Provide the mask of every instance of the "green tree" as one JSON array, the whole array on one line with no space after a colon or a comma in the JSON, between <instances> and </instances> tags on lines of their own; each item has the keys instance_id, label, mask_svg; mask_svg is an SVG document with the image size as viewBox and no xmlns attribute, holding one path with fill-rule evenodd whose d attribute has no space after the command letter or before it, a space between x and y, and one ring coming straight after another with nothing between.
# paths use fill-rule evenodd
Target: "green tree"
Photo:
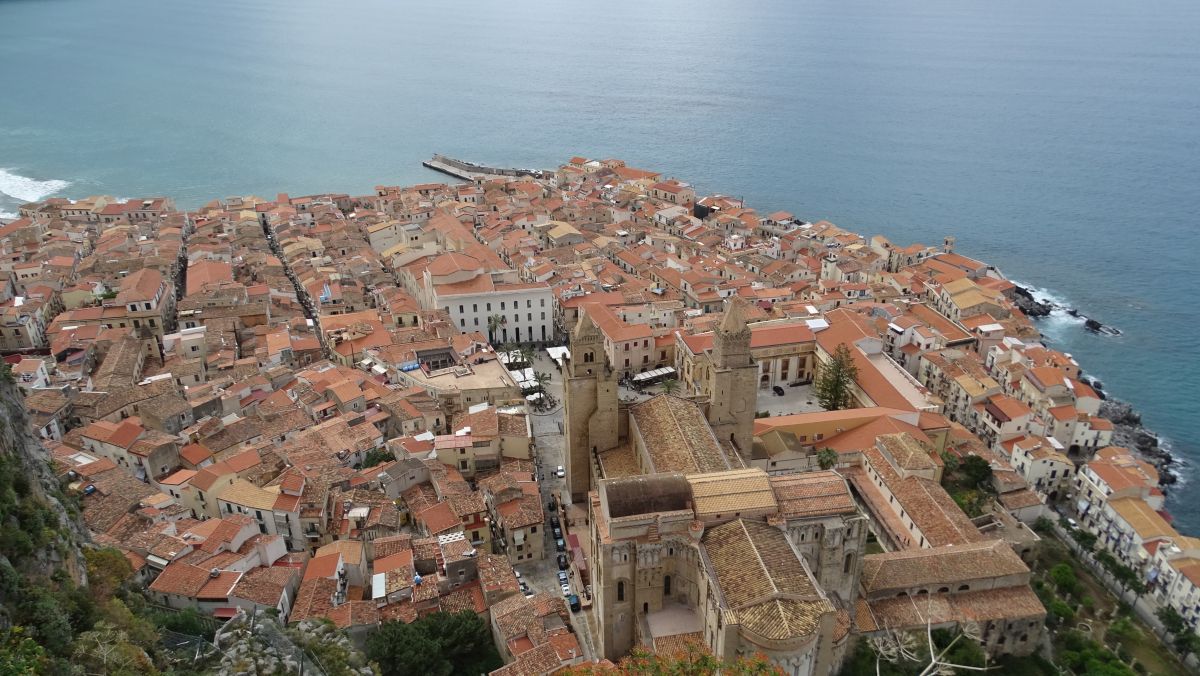
<instances>
[{"instance_id":1,"label":"green tree","mask_svg":"<svg viewBox=\"0 0 1200 676\"><path fill-rule=\"evenodd\" d=\"M835 350L830 361L821 368L814 385L819 404L826 410L838 410L849 408L852 403L852 389L858 374L850 349L844 344L840 344Z\"/></svg>"},{"instance_id":2,"label":"green tree","mask_svg":"<svg viewBox=\"0 0 1200 676\"><path fill-rule=\"evenodd\" d=\"M1049 570L1049 576L1054 583L1056 588L1061 592L1072 595L1076 592L1079 583L1075 572L1071 565L1067 563L1060 563Z\"/></svg>"},{"instance_id":3,"label":"green tree","mask_svg":"<svg viewBox=\"0 0 1200 676\"><path fill-rule=\"evenodd\" d=\"M382 463L395 460L394 454L389 450L382 448L375 448L367 452L362 464L363 469L374 467Z\"/></svg>"},{"instance_id":4,"label":"green tree","mask_svg":"<svg viewBox=\"0 0 1200 676\"><path fill-rule=\"evenodd\" d=\"M1200 637L1193 631L1183 631L1175 636L1173 644L1180 656L1186 659L1189 654L1196 653L1200 653Z\"/></svg>"},{"instance_id":5,"label":"green tree","mask_svg":"<svg viewBox=\"0 0 1200 676\"><path fill-rule=\"evenodd\" d=\"M1095 534L1079 529L1075 529L1070 532L1072 538L1086 551L1090 551L1094 550L1098 538Z\"/></svg>"},{"instance_id":6,"label":"green tree","mask_svg":"<svg viewBox=\"0 0 1200 676\"><path fill-rule=\"evenodd\" d=\"M1054 599L1047 607L1048 614L1047 621L1055 626L1069 624L1073 621L1075 614L1073 608L1062 600Z\"/></svg>"},{"instance_id":7,"label":"green tree","mask_svg":"<svg viewBox=\"0 0 1200 676\"><path fill-rule=\"evenodd\" d=\"M535 357L535 350L528 344L522 343L515 348L521 363L526 365L527 367L532 365Z\"/></svg>"},{"instance_id":8,"label":"green tree","mask_svg":"<svg viewBox=\"0 0 1200 676\"><path fill-rule=\"evenodd\" d=\"M839 461L838 453L834 449L828 448L823 448L817 455L817 460L818 464L822 470L827 470L831 469L837 465Z\"/></svg>"},{"instance_id":9,"label":"green tree","mask_svg":"<svg viewBox=\"0 0 1200 676\"><path fill-rule=\"evenodd\" d=\"M24 628L19 626L8 629L0 635L0 674L23 676L41 673L44 663L45 651L38 643L28 636Z\"/></svg>"},{"instance_id":10,"label":"green tree","mask_svg":"<svg viewBox=\"0 0 1200 676\"><path fill-rule=\"evenodd\" d=\"M963 459L959 469L970 487L983 490L990 490L993 471L989 463L981 457L976 455L969 455Z\"/></svg>"},{"instance_id":11,"label":"green tree","mask_svg":"<svg viewBox=\"0 0 1200 676\"><path fill-rule=\"evenodd\" d=\"M958 456L948 451L944 450L940 453L943 463L943 483L958 470L960 463Z\"/></svg>"},{"instance_id":12,"label":"green tree","mask_svg":"<svg viewBox=\"0 0 1200 676\"><path fill-rule=\"evenodd\" d=\"M662 394L674 394L679 388L679 384L677 380L673 378L662 381Z\"/></svg>"},{"instance_id":13,"label":"green tree","mask_svg":"<svg viewBox=\"0 0 1200 676\"><path fill-rule=\"evenodd\" d=\"M380 665L384 676L419 674L423 676L451 676L455 674L472 674L487 673L501 666L502 662L494 646L488 627L471 610L455 613L433 613L410 624L392 621L384 623L368 637L366 651L369 659Z\"/></svg>"},{"instance_id":14,"label":"green tree","mask_svg":"<svg viewBox=\"0 0 1200 676\"><path fill-rule=\"evenodd\" d=\"M1114 643L1122 643L1136 636L1138 631L1132 619L1128 617L1121 617L1111 622L1105 632L1105 639Z\"/></svg>"},{"instance_id":15,"label":"green tree","mask_svg":"<svg viewBox=\"0 0 1200 676\"><path fill-rule=\"evenodd\" d=\"M507 322L506 316L498 314L493 314L488 317L487 321L489 336L489 343L495 346L497 343L497 334L501 327L505 326Z\"/></svg>"},{"instance_id":16,"label":"green tree","mask_svg":"<svg viewBox=\"0 0 1200 676\"><path fill-rule=\"evenodd\" d=\"M89 587L91 592L98 601L109 600L132 575L132 569L128 560L120 550L110 547L86 549L83 551L87 566Z\"/></svg>"},{"instance_id":17,"label":"green tree","mask_svg":"<svg viewBox=\"0 0 1200 676\"><path fill-rule=\"evenodd\" d=\"M534 379L540 392L545 392L547 385L552 381L552 376L547 373L538 371L534 373Z\"/></svg>"},{"instance_id":18,"label":"green tree","mask_svg":"<svg viewBox=\"0 0 1200 676\"><path fill-rule=\"evenodd\" d=\"M1165 640L1165 634L1169 634L1178 635L1184 632L1187 628L1186 620L1173 608L1168 606L1161 606L1156 610L1155 614L1165 630L1163 637Z\"/></svg>"}]
</instances>

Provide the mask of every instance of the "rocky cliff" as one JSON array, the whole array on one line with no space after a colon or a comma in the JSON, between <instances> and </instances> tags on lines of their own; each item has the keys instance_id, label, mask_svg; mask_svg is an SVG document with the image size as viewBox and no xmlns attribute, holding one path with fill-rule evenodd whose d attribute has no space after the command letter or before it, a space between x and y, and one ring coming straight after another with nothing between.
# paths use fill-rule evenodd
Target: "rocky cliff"
<instances>
[{"instance_id":1,"label":"rocky cliff","mask_svg":"<svg viewBox=\"0 0 1200 676\"><path fill-rule=\"evenodd\" d=\"M22 396L7 366L0 366L0 630L5 630L20 619L22 611L19 607L34 587L65 582L67 577L77 587L86 584L86 566L81 548L90 540L75 503L63 495L58 480L51 470L48 453L31 431Z\"/></svg>"}]
</instances>

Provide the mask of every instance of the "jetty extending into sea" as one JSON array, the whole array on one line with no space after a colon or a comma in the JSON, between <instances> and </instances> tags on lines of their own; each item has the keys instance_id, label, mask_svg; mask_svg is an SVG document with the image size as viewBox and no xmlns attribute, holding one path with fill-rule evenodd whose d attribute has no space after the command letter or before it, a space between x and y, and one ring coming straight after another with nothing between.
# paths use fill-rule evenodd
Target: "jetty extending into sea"
<instances>
[{"instance_id":1,"label":"jetty extending into sea","mask_svg":"<svg viewBox=\"0 0 1200 676\"><path fill-rule=\"evenodd\" d=\"M439 154L435 154L432 159L422 162L423 166L448 175L464 180L472 181L495 176L510 176L514 177L525 176L541 179L549 172L541 170L531 169L490 167L452 158Z\"/></svg>"}]
</instances>

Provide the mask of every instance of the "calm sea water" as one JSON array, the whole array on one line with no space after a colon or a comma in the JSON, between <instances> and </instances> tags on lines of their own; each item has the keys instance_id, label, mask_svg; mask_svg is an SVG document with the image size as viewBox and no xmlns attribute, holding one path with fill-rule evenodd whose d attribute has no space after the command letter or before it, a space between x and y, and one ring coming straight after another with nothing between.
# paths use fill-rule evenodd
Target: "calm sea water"
<instances>
[{"instance_id":1,"label":"calm sea water","mask_svg":"<svg viewBox=\"0 0 1200 676\"><path fill-rule=\"evenodd\" d=\"M704 190L740 195L764 212L784 208L810 220L824 218L865 234L883 232L896 240L933 242L954 233L962 250L1125 331L1121 338L1093 336L1064 316L1043 323L1045 333L1118 396L1134 401L1179 453L1200 463L1194 431L1200 363L1194 350L1200 285L1192 269L1200 248L1200 4L1190 0L1134 3L1117 0L1006 1L915 0L599 3L342 1L0 0L0 212L48 194L173 195L185 207L232 194L330 191L367 192L377 183L409 183L435 178L418 163L436 151L481 162L549 167L574 154L620 158L692 181ZM1185 529L1200 533L1200 506L1178 490L1170 505Z\"/></svg>"}]
</instances>

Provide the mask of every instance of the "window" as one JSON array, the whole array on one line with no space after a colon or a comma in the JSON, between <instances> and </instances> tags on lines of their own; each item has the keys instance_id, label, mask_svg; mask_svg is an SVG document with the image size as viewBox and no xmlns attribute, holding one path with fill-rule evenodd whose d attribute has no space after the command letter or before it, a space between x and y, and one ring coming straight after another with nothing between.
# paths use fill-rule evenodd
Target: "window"
<instances>
[{"instance_id":1,"label":"window","mask_svg":"<svg viewBox=\"0 0 1200 676\"><path fill-rule=\"evenodd\" d=\"M486 303L486 311L491 311L492 307L490 302L488 303Z\"/></svg>"},{"instance_id":2,"label":"window","mask_svg":"<svg viewBox=\"0 0 1200 676\"><path fill-rule=\"evenodd\" d=\"M526 308L527 306L527 309L532 307L532 301L528 299L527 298L526 304L527 302Z\"/></svg>"},{"instance_id":3,"label":"window","mask_svg":"<svg viewBox=\"0 0 1200 676\"><path fill-rule=\"evenodd\" d=\"M541 299L540 300L540 305L541 307L545 307L545 299L543 298Z\"/></svg>"},{"instance_id":4,"label":"window","mask_svg":"<svg viewBox=\"0 0 1200 676\"><path fill-rule=\"evenodd\" d=\"M625 593L625 585L624 581L618 581L617 586L617 601L620 602L624 601Z\"/></svg>"},{"instance_id":5,"label":"window","mask_svg":"<svg viewBox=\"0 0 1200 676\"><path fill-rule=\"evenodd\" d=\"M459 307L459 313L461 314L465 312L464 307L465 306L461 305Z\"/></svg>"},{"instance_id":6,"label":"window","mask_svg":"<svg viewBox=\"0 0 1200 676\"><path fill-rule=\"evenodd\" d=\"M473 304L472 307L472 311L474 312L478 312L478 308L477 304Z\"/></svg>"},{"instance_id":7,"label":"window","mask_svg":"<svg viewBox=\"0 0 1200 676\"><path fill-rule=\"evenodd\" d=\"M503 300L500 304L500 310L505 310L505 303Z\"/></svg>"},{"instance_id":8,"label":"window","mask_svg":"<svg viewBox=\"0 0 1200 676\"><path fill-rule=\"evenodd\" d=\"M535 525L533 526L531 526L530 531L531 534L537 533L537 526Z\"/></svg>"}]
</instances>

